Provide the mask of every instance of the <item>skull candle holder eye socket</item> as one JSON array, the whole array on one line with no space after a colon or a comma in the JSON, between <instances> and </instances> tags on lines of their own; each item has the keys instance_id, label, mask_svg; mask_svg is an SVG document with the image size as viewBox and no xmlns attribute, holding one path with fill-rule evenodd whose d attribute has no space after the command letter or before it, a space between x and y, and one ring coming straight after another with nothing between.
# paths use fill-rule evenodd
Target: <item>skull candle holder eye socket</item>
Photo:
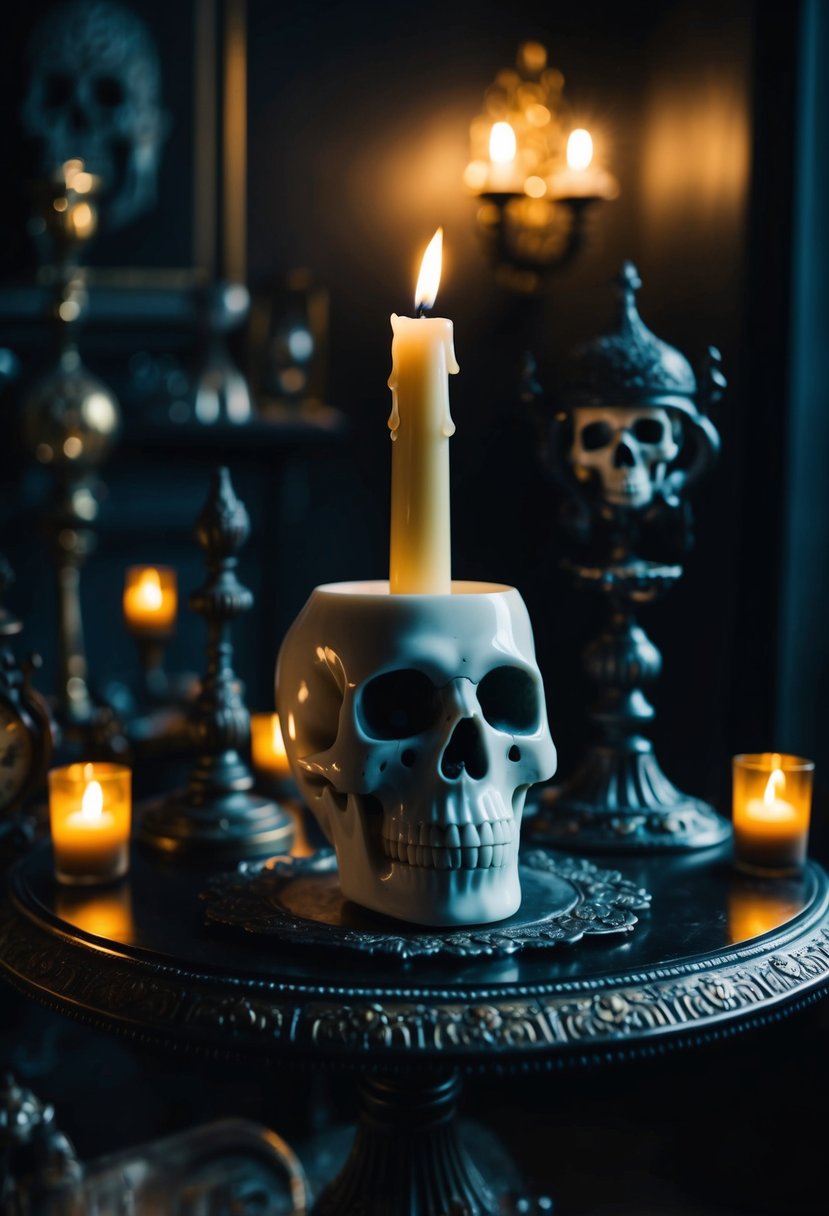
<instances>
[{"instance_id":1,"label":"skull candle holder eye socket","mask_svg":"<svg viewBox=\"0 0 829 1216\"><path fill-rule=\"evenodd\" d=\"M548 726L542 678L536 663L532 631L525 604L515 588L495 584L453 582L450 595L390 595L387 582L357 582L316 587L285 638L277 664L276 699L293 773L304 799L336 851L343 895L364 907L416 924L441 925L488 923L514 915L521 903L517 858L522 812L529 787L554 775L557 757Z\"/></svg>"}]
</instances>

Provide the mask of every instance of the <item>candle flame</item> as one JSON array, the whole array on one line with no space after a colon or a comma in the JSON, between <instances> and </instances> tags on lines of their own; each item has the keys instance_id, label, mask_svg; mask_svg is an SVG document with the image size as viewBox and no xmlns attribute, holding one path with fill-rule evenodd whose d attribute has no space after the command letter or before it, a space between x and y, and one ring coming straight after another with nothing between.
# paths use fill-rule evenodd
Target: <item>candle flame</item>
<instances>
[{"instance_id":1,"label":"candle flame","mask_svg":"<svg viewBox=\"0 0 829 1216\"><path fill-rule=\"evenodd\" d=\"M422 260L415 293L415 306L417 310L433 308L440 282L442 261L443 228L439 227L427 247Z\"/></svg>"},{"instance_id":2,"label":"candle flame","mask_svg":"<svg viewBox=\"0 0 829 1216\"><path fill-rule=\"evenodd\" d=\"M91 823L99 821L103 814L103 792L100 783L92 780L86 787L82 798L81 809L81 815L84 820Z\"/></svg>"},{"instance_id":3,"label":"candle flame","mask_svg":"<svg viewBox=\"0 0 829 1216\"><path fill-rule=\"evenodd\" d=\"M156 613L164 602L164 596L162 590L162 581L157 569L150 565L146 570L142 570L140 578L135 590L135 595L142 608L146 608Z\"/></svg>"},{"instance_id":4,"label":"candle flame","mask_svg":"<svg viewBox=\"0 0 829 1216\"><path fill-rule=\"evenodd\" d=\"M566 157L569 168L575 171L582 171L588 168L593 158L593 140L588 130L580 128L572 131L568 139L566 151Z\"/></svg>"},{"instance_id":5,"label":"candle flame","mask_svg":"<svg viewBox=\"0 0 829 1216\"><path fill-rule=\"evenodd\" d=\"M769 777L763 796L763 800L766 805L771 805L777 800L778 796L785 792L786 784L785 776L781 768L775 767Z\"/></svg>"},{"instance_id":6,"label":"candle flame","mask_svg":"<svg viewBox=\"0 0 829 1216\"><path fill-rule=\"evenodd\" d=\"M507 121L497 121L491 128L489 143L489 153L491 161L498 164L507 164L516 158L517 142L515 132L512 126Z\"/></svg>"}]
</instances>

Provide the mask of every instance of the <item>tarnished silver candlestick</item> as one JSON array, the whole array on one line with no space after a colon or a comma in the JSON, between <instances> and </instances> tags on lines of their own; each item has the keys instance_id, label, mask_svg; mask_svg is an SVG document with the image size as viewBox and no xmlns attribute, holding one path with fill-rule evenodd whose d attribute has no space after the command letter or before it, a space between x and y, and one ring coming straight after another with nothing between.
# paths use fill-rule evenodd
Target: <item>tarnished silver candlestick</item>
<instances>
[{"instance_id":1,"label":"tarnished silver candlestick","mask_svg":"<svg viewBox=\"0 0 829 1216\"><path fill-rule=\"evenodd\" d=\"M247 510L234 491L227 467L216 468L210 492L196 525L196 538L205 555L208 569L205 584L190 596L190 607L205 618L208 626L207 669L192 711L193 742L199 750L185 789L142 807L139 837L142 842L164 853L227 859L289 851L294 833L294 818L270 797L258 792L246 757L250 747L250 719L233 666L233 648L230 639L230 623L253 606L253 594L237 580L237 553L248 537L250 526Z\"/></svg>"},{"instance_id":2,"label":"tarnished silver candlestick","mask_svg":"<svg viewBox=\"0 0 829 1216\"><path fill-rule=\"evenodd\" d=\"M58 675L55 709L67 740L107 753L124 749L121 729L109 707L97 703L91 691L82 620L80 588L82 569L96 542L95 530L103 489L99 472L119 435L121 423L120 405L110 389L84 365L78 347L78 331L88 307L87 277L78 260L97 230L100 178L87 171L82 160L67 160L54 174L39 183L36 191L43 230L49 236L52 261L48 269L53 296L49 322L52 328L53 354L45 372L31 384L22 407L23 442L36 463L52 471L53 499L48 520L56 579L58 614Z\"/></svg>"},{"instance_id":3,"label":"tarnished silver candlestick","mask_svg":"<svg viewBox=\"0 0 829 1216\"><path fill-rule=\"evenodd\" d=\"M578 588L592 588L604 595L610 612L606 627L584 652L584 667L600 693L590 715L597 732L576 772L565 784L539 786L532 794L536 811L527 832L543 842L580 849L691 849L719 844L730 835L730 824L707 803L676 788L662 770L650 740L641 732L655 717L644 690L660 675L662 656L636 620L636 608L663 595L682 576L682 565L641 556L655 549L679 554L691 545L688 489L715 463L720 438L706 411L726 387L717 350L710 348L699 382L685 356L656 337L642 322L635 302L641 279L629 261L617 276L618 314L613 328L572 352L565 379L562 407L553 419L548 454L550 471L564 493L565 511L579 557L565 563Z\"/></svg>"}]
</instances>

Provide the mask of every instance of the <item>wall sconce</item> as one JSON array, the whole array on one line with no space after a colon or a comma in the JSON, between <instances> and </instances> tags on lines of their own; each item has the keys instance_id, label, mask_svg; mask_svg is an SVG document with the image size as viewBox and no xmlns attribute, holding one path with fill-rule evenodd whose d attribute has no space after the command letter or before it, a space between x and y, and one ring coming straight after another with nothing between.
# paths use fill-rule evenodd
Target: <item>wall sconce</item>
<instances>
[{"instance_id":1,"label":"wall sconce","mask_svg":"<svg viewBox=\"0 0 829 1216\"><path fill-rule=\"evenodd\" d=\"M615 177L595 162L592 136L586 129L575 127L564 94L563 73L547 65L547 49L535 41L520 45L515 68L499 71L484 97L484 112L473 120L470 131L471 159L463 175L466 186L478 200L477 223L480 236L494 266L497 281L512 290L528 293L538 290L544 273L569 261L584 241L586 212L591 204L617 197L619 188Z\"/></svg>"}]
</instances>

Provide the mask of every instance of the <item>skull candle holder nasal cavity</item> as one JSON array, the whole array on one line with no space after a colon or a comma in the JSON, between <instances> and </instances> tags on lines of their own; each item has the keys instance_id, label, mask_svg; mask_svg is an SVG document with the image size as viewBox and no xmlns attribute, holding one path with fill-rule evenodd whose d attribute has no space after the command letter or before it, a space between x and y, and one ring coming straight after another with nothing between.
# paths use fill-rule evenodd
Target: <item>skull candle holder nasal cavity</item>
<instances>
[{"instance_id":1,"label":"skull candle holder nasal cavity","mask_svg":"<svg viewBox=\"0 0 829 1216\"><path fill-rule=\"evenodd\" d=\"M286 636L277 663L276 698L289 760L301 794L336 851L342 894L357 904L399 919L425 925L487 924L513 915L521 903L517 858L522 812L529 787L554 775L557 755L549 731L542 678L536 662L531 624L524 601L515 587L477 582L453 582L451 595L391 595L387 581L330 584L316 587Z\"/></svg>"}]
</instances>

